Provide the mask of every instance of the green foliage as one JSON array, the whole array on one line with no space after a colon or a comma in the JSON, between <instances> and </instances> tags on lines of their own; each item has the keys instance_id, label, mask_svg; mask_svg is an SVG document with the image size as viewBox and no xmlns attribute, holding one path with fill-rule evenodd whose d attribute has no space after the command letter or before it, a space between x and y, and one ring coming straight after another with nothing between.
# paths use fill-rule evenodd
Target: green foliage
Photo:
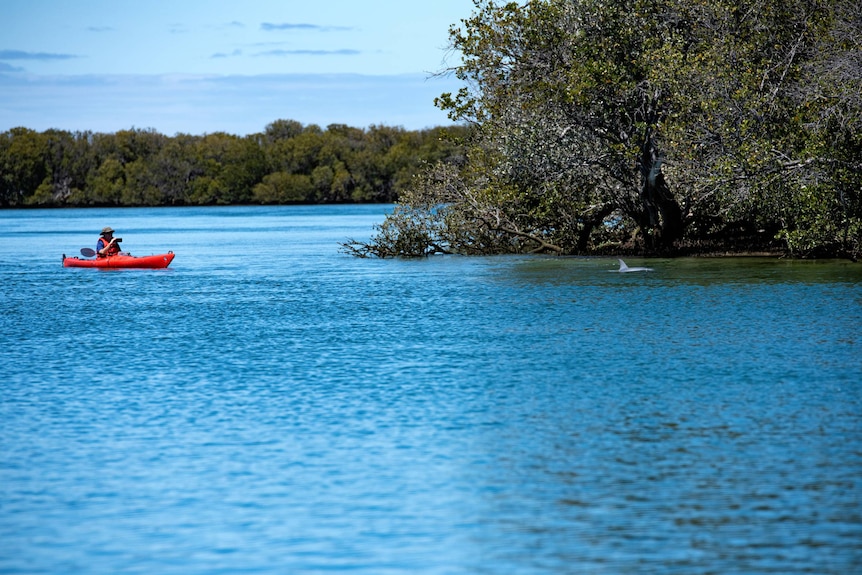
<instances>
[{"instance_id":1,"label":"green foliage","mask_svg":"<svg viewBox=\"0 0 862 575\"><path fill-rule=\"evenodd\" d=\"M459 145L443 135L443 129L412 131L375 125L365 130L334 124L324 130L315 125L305 126L291 120L277 120L262 133L244 137L221 133L198 136L179 134L171 138L150 130L125 130L112 134L74 133L52 130L41 133L19 127L0 135L0 207L29 206L116 206L241 204L247 203L392 202L423 163L460 156ZM449 130L457 134L466 133L466 128L454 127Z\"/></svg>"},{"instance_id":2,"label":"green foliage","mask_svg":"<svg viewBox=\"0 0 862 575\"><path fill-rule=\"evenodd\" d=\"M429 188L405 194L391 222L384 223L384 256L395 249L391 237L431 237L438 250L471 253L538 250L562 253L601 253L608 250L674 254L691 252L775 249L781 239L787 252L800 255L860 254L862 134L862 6L850 0L761 0L736 4L720 0L534 0L524 3L475 0L475 13L450 29L451 47L462 55L462 62L448 71L465 83L457 93L442 94L435 102L454 120L475 126L464 165L444 178L450 194L439 195L439 179L419 179L415 185ZM428 227L428 218L440 220L444 213L446 226Z\"/></svg>"},{"instance_id":3,"label":"green foliage","mask_svg":"<svg viewBox=\"0 0 862 575\"><path fill-rule=\"evenodd\" d=\"M808 188L797 191L787 204L785 211L786 224L778 233L779 237L785 241L791 254L804 257L828 255L840 253L845 242L852 241L859 248L862 231L862 222L857 218L853 222L844 217L845 208L838 197L829 197L829 190Z\"/></svg>"},{"instance_id":4,"label":"green foliage","mask_svg":"<svg viewBox=\"0 0 862 575\"><path fill-rule=\"evenodd\" d=\"M266 175L261 182L254 187L253 194L254 203L267 204L312 203L315 196L315 189L311 177L303 174L294 174L286 172L277 172Z\"/></svg>"},{"instance_id":5,"label":"green foliage","mask_svg":"<svg viewBox=\"0 0 862 575\"><path fill-rule=\"evenodd\" d=\"M45 160L48 154L47 140L34 131L24 128L15 128L0 136L0 206L13 206L21 204L40 187L46 178L47 168Z\"/></svg>"}]
</instances>

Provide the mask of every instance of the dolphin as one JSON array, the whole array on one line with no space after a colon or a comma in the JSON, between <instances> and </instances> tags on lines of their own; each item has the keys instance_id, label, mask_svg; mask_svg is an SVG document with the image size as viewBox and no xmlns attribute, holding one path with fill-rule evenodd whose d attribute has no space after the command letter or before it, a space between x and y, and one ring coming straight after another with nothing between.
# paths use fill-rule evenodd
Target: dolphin
<instances>
[{"instance_id":1,"label":"dolphin","mask_svg":"<svg viewBox=\"0 0 862 575\"><path fill-rule=\"evenodd\" d=\"M649 272L654 271L653 268L645 267L628 267L622 259L618 259L620 266L618 273L639 272Z\"/></svg>"}]
</instances>

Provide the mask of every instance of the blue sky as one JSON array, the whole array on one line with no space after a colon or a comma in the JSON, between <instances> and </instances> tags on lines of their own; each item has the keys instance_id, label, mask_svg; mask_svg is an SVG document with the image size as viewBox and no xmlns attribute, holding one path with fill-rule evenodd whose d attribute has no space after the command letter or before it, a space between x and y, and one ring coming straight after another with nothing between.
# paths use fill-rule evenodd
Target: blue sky
<instances>
[{"instance_id":1,"label":"blue sky","mask_svg":"<svg viewBox=\"0 0 862 575\"><path fill-rule=\"evenodd\" d=\"M457 56L447 50L449 27L472 14L472 0L187 0L0 0L0 132L20 126L42 131L50 128L112 132L132 128L151 128L168 135L179 133L200 134L222 131L242 135L260 132L271 122L282 118L323 126L337 122L363 128L372 125L400 126L412 130L450 123L445 114L433 106L434 96L459 88L457 79L431 75L457 63Z\"/></svg>"}]
</instances>

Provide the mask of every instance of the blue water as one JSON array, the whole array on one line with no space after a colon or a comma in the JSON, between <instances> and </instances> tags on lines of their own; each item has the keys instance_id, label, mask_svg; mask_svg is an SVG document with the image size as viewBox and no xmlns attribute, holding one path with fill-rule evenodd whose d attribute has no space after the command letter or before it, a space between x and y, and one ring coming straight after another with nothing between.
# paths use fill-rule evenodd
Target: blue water
<instances>
[{"instance_id":1,"label":"blue water","mask_svg":"<svg viewBox=\"0 0 862 575\"><path fill-rule=\"evenodd\" d=\"M862 264L745 258L627 261L656 268L652 274L618 274L616 260L544 257L432 258L417 261L356 259L338 252L339 241L368 238L389 207L251 207L0 211L0 573L317 573L347 571L364 574L667 573L848 574L862 569ZM112 225L135 256L172 250L178 255L167 270L63 269L60 257L94 245L98 231Z\"/></svg>"}]
</instances>

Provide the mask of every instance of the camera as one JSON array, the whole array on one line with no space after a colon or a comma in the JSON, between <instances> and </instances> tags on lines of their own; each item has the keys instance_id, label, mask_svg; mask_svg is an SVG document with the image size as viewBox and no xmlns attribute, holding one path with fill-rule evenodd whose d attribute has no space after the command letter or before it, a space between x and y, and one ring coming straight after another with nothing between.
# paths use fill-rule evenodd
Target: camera
<instances>
[{"instance_id":1,"label":"camera","mask_svg":"<svg viewBox=\"0 0 862 575\"><path fill-rule=\"evenodd\" d=\"M122 242L124 240L121 238L115 238L115 241L118 243Z\"/></svg>"}]
</instances>

